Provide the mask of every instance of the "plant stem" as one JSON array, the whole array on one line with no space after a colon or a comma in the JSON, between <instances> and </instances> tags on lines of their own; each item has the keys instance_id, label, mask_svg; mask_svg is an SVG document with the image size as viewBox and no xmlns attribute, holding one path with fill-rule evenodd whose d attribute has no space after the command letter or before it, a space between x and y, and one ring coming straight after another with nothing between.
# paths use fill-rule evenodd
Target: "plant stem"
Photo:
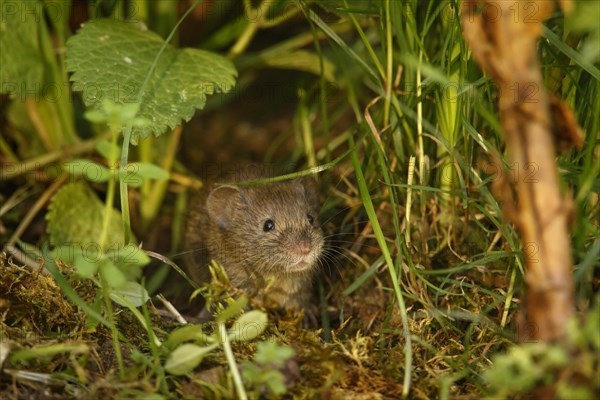
<instances>
[{"instance_id":1,"label":"plant stem","mask_svg":"<svg viewBox=\"0 0 600 400\"><path fill-rule=\"evenodd\" d=\"M269 0L264 0L256 10L251 5L250 1L244 1L244 9L247 17L248 17L256 12L257 18L255 21L250 21L228 54L228 59L234 59L245 50L258 30L262 26L269 8L275 3Z\"/></svg>"},{"instance_id":2,"label":"plant stem","mask_svg":"<svg viewBox=\"0 0 600 400\"><path fill-rule=\"evenodd\" d=\"M299 6L296 6L294 12L287 12L279 16L269 20L268 21L265 17L261 23L261 28L267 28L271 27L276 26L287 20L296 16L301 9Z\"/></svg>"},{"instance_id":3,"label":"plant stem","mask_svg":"<svg viewBox=\"0 0 600 400\"><path fill-rule=\"evenodd\" d=\"M221 322L222 323L218 323L219 333L220 338L223 346L226 358L229 365L236 390L239 400L247 400L247 395L244 388L241 376L237 367L236 363L226 329L225 324Z\"/></svg>"},{"instance_id":4,"label":"plant stem","mask_svg":"<svg viewBox=\"0 0 600 400\"><path fill-rule=\"evenodd\" d=\"M316 166L316 159L313 141L313 137L310 123L309 119L309 115L308 107L306 103L306 95L305 91L301 89L299 97L300 97L300 105L299 109L300 113L300 122L303 139L304 143L305 155L307 158L307 164L310 169Z\"/></svg>"},{"instance_id":5,"label":"plant stem","mask_svg":"<svg viewBox=\"0 0 600 400\"><path fill-rule=\"evenodd\" d=\"M245 50L251 40L255 34L258 27L257 23L248 23L247 27L242 33L230 51L228 55L228 59L234 59Z\"/></svg>"},{"instance_id":6,"label":"plant stem","mask_svg":"<svg viewBox=\"0 0 600 400\"><path fill-rule=\"evenodd\" d=\"M163 200L169 184L168 179L145 183L143 187L143 200L140 205L141 228L144 232L156 217ZM166 139L166 150L161 156L162 160L161 167L170 173L173 165L180 141L182 130L181 126L174 129L172 133ZM151 162L151 158L146 161Z\"/></svg>"},{"instance_id":7,"label":"plant stem","mask_svg":"<svg viewBox=\"0 0 600 400\"><path fill-rule=\"evenodd\" d=\"M124 131L122 149L120 170L119 171L119 184L120 190L121 210L124 232L124 240L125 244L129 244L131 239L131 227L128 197L128 189L126 179L129 147L132 127L128 126Z\"/></svg>"},{"instance_id":8,"label":"plant stem","mask_svg":"<svg viewBox=\"0 0 600 400\"><path fill-rule=\"evenodd\" d=\"M28 97L25 102L27 112L30 120L36 129L38 136L42 142L46 150L54 150L56 147L51 138L45 123L44 124L43 119L40 115L38 105L42 103L38 101L31 97Z\"/></svg>"},{"instance_id":9,"label":"plant stem","mask_svg":"<svg viewBox=\"0 0 600 400\"><path fill-rule=\"evenodd\" d=\"M392 67L393 61L392 40L391 25L390 4L390 0L386 0L385 8L386 18L386 53L387 57L386 62L386 78L385 85L384 112L383 127L387 127L389 125L390 109L390 102L392 83Z\"/></svg>"},{"instance_id":10,"label":"plant stem","mask_svg":"<svg viewBox=\"0 0 600 400\"><path fill-rule=\"evenodd\" d=\"M0 136L0 152L4 153L5 157L10 161L13 163L17 163L18 162L18 158L17 156L12 150L8 144L5 140L3 136ZM2 175L0 175L0 179L2 179Z\"/></svg>"},{"instance_id":11,"label":"plant stem","mask_svg":"<svg viewBox=\"0 0 600 400\"><path fill-rule=\"evenodd\" d=\"M103 219L102 228L100 236L99 246L103 254L106 249L106 240L107 240L111 214L114 202L115 190L115 177L111 176L108 181L107 193L106 195ZM112 139L110 156L108 161L110 167L115 165L118 157L117 148L117 141L119 133L119 128L117 127L111 126Z\"/></svg>"},{"instance_id":12,"label":"plant stem","mask_svg":"<svg viewBox=\"0 0 600 400\"><path fill-rule=\"evenodd\" d=\"M405 215L406 226L405 231L405 242L407 247L410 247L411 241L411 212L413 200L413 194L412 187L414 179L415 161L415 157L410 155L408 167L407 185Z\"/></svg>"},{"instance_id":13,"label":"plant stem","mask_svg":"<svg viewBox=\"0 0 600 400\"><path fill-rule=\"evenodd\" d=\"M416 72L416 78L417 110L417 136L418 142L417 146L418 164L419 168L418 169L419 184L425 187L426 183L425 156L424 158L425 153L423 137L423 104L422 97L421 66L423 55L423 51L419 49L419 65ZM420 215L425 215L426 211L426 198L427 194L426 191L420 191ZM424 253L427 254L427 243L425 240L422 245Z\"/></svg>"},{"instance_id":14,"label":"plant stem","mask_svg":"<svg viewBox=\"0 0 600 400\"><path fill-rule=\"evenodd\" d=\"M120 347L119 336L119 332L117 328L112 307L108 285L105 278L104 279L102 268L100 268L99 273L101 281L102 295L104 302L106 310L107 318L109 322L111 330L111 337L113 345L121 379L123 379L125 370L121 351Z\"/></svg>"},{"instance_id":15,"label":"plant stem","mask_svg":"<svg viewBox=\"0 0 600 400\"><path fill-rule=\"evenodd\" d=\"M131 135L133 126L131 121L123 131L123 140L121 161L120 170L120 193L122 217L124 228L125 244L129 243L131 239L131 226L128 199L128 188L125 179L127 172L128 157L129 147L131 139ZM188 16L190 12L202 2L202 0L196 0L187 10L177 23L159 50L148 72L137 96L137 102L142 103L145 90L156 68L158 61L174 35L182 21Z\"/></svg>"},{"instance_id":16,"label":"plant stem","mask_svg":"<svg viewBox=\"0 0 600 400\"><path fill-rule=\"evenodd\" d=\"M106 309L107 317L111 327L112 336L112 340L119 368L120 376L122 379L124 376L124 365L120 349L119 334L115 321L110 296L109 288L101 267L100 266L99 273L101 282L102 294ZM106 244L110 222L110 218L115 196L115 177L110 177L108 181L108 185L105 203L102 229L99 241L99 246L102 253L102 258L105 258ZM111 150L109 161L109 166L114 166L118 157L117 148L117 142L119 134L119 127L112 125L110 127L112 135ZM125 237L125 244L129 243L129 238ZM125 230L126 234L129 231Z\"/></svg>"}]
</instances>

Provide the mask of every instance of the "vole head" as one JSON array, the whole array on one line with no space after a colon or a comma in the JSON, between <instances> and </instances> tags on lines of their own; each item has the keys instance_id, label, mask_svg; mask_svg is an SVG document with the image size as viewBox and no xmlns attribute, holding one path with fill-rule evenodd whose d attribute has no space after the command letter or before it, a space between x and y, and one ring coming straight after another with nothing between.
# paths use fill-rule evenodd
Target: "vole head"
<instances>
[{"instance_id":1,"label":"vole head","mask_svg":"<svg viewBox=\"0 0 600 400\"><path fill-rule=\"evenodd\" d=\"M209 217L221 234L223 245L220 258L223 263L235 259L236 263L241 262L246 268L263 273L291 273L311 270L315 268L323 247L323 235L317 221L319 206L318 187L313 178L304 177L290 182L278 183L247 187L229 186L222 186L215 189L208 196L206 205Z\"/></svg>"}]
</instances>

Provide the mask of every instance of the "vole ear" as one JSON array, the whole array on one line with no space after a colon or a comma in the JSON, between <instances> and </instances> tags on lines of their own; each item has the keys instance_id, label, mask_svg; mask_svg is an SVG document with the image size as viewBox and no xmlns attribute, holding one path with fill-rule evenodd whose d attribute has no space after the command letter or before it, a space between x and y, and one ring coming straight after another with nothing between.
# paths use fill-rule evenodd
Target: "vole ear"
<instances>
[{"instance_id":1,"label":"vole ear","mask_svg":"<svg viewBox=\"0 0 600 400\"><path fill-rule=\"evenodd\" d=\"M319 189L318 184L315 179L310 176L304 176L295 180L295 183L303 188L304 194L311 208L312 209L318 211L320 208L320 202Z\"/></svg>"},{"instance_id":2,"label":"vole ear","mask_svg":"<svg viewBox=\"0 0 600 400\"><path fill-rule=\"evenodd\" d=\"M239 187L226 185L228 186L221 186L211 191L206 201L207 212L211 220L215 222L220 229L226 229L232 224L233 212L237 204L238 208L241 201L242 195Z\"/></svg>"}]
</instances>

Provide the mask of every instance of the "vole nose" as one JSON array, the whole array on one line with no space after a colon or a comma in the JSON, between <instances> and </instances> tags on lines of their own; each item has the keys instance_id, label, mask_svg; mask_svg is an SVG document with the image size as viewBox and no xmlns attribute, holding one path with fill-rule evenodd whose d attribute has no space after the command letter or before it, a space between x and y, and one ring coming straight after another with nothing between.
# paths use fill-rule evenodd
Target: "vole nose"
<instances>
[{"instance_id":1,"label":"vole nose","mask_svg":"<svg viewBox=\"0 0 600 400\"><path fill-rule=\"evenodd\" d=\"M311 243L309 238L303 237L298 242L298 248L297 246L298 252L302 255L306 255L310 253L311 247Z\"/></svg>"}]
</instances>

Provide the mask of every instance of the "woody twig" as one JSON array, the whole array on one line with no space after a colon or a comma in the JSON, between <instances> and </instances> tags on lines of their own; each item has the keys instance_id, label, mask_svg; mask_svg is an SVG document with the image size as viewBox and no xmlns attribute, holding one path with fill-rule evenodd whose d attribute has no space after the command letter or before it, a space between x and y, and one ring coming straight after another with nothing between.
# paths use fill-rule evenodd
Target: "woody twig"
<instances>
[{"instance_id":1,"label":"woody twig","mask_svg":"<svg viewBox=\"0 0 600 400\"><path fill-rule=\"evenodd\" d=\"M462 17L463 33L475 59L499 88L499 112L509 154L520 170L519 179L511 185L505 181L498 181L495 185L505 193L513 193L512 201L504 204L505 215L515 224L521 236L527 269L526 276L525 325L518 327L519 339L551 341L561 338L565 331L567 321L574 311L571 246L569 217L573 201L560 193L558 170L555 162L556 147L553 135L557 123L550 114L551 98L545 91L536 53L536 43L541 33L542 22L552 14L554 2L545 0L533 1L464 0ZM569 110L565 116L573 120Z\"/></svg>"}]
</instances>

